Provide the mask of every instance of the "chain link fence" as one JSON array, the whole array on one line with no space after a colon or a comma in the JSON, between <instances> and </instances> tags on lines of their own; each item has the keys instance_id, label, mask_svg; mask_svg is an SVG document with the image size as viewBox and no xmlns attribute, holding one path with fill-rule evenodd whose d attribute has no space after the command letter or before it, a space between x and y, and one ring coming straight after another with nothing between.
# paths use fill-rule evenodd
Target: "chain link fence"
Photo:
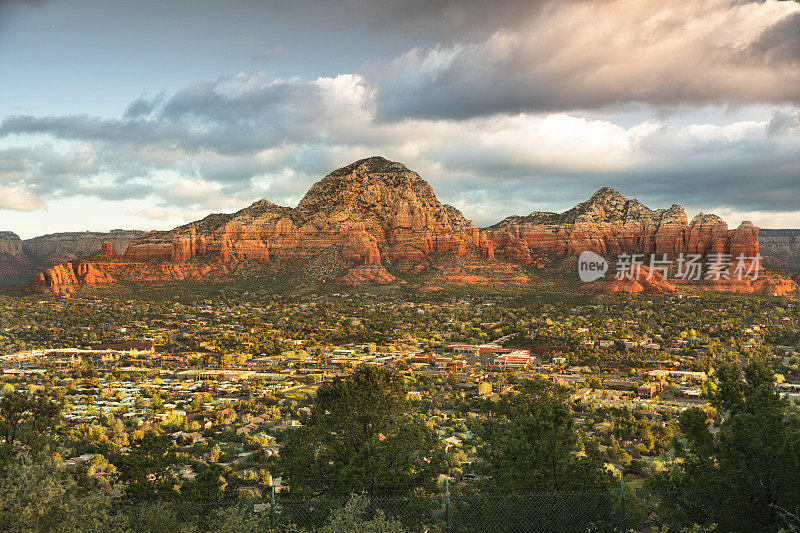
<instances>
[{"instance_id":1,"label":"chain link fence","mask_svg":"<svg viewBox=\"0 0 800 533\"><path fill-rule=\"evenodd\" d=\"M646 512L641 502L632 502L619 491L528 494L443 494L412 497L370 498L356 495L346 498L316 498L304 499L280 494L260 500L169 502L119 502L117 511L126 516L131 530L162 533L170 531L266 531L283 532L322 531L341 532L346 531L449 532L588 532L639 531L646 525ZM349 529L342 524L368 524L365 529Z\"/></svg>"}]
</instances>

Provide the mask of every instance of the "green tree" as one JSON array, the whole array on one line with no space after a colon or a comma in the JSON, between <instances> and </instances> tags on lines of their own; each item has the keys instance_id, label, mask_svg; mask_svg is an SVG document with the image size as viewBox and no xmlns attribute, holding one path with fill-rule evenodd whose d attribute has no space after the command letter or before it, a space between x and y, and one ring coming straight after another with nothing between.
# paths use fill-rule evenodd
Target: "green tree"
<instances>
[{"instance_id":1,"label":"green tree","mask_svg":"<svg viewBox=\"0 0 800 533\"><path fill-rule=\"evenodd\" d=\"M120 478L127 486L127 495L134 498L146 498L158 495L165 496L171 493L170 482L172 478L168 468L171 464L175 464L174 451L169 436L165 435L159 435L154 432L147 432L132 441L129 453L118 455L113 461L119 472Z\"/></svg>"},{"instance_id":2,"label":"green tree","mask_svg":"<svg viewBox=\"0 0 800 533\"><path fill-rule=\"evenodd\" d=\"M326 525L318 530L323 533L403 533L407 531L401 522L389 519L385 515L380 509L374 512L374 516L370 519L366 518L370 505L370 501L367 497L359 495L353 495L344 506L334 511Z\"/></svg>"},{"instance_id":3,"label":"green tree","mask_svg":"<svg viewBox=\"0 0 800 533\"><path fill-rule=\"evenodd\" d=\"M488 444L479 451L481 462L479 466L483 474L487 475L486 488L503 492L556 492L568 490L582 490L606 488L610 486L611 480L602 463L594 457L578 457L574 452L579 451L580 444L574 424L573 414L567 401L570 389L541 378L523 381L518 393L508 397L498 404L495 414L487 420L481 431L481 438Z\"/></svg>"},{"instance_id":4,"label":"green tree","mask_svg":"<svg viewBox=\"0 0 800 533\"><path fill-rule=\"evenodd\" d=\"M712 401L729 413L716 436L709 431L705 413L696 408L685 411L680 418L680 428L687 440L686 459L647 483L651 489L660 496L669 521L677 527L681 526L718 524L722 531L773 531L800 525L797 518L800 514L800 440L800 415L796 407L781 397L776 391L769 367L763 361L755 360L743 374L735 364L720 368L718 394Z\"/></svg>"},{"instance_id":5,"label":"green tree","mask_svg":"<svg viewBox=\"0 0 800 533\"><path fill-rule=\"evenodd\" d=\"M3 461L14 455L17 447L33 446L41 448L45 444L53 441L55 432L62 417L62 406L46 393L27 394L15 391L4 395L0 399L0 455L0 467Z\"/></svg>"},{"instance_id":6,"label":"green tree","mask_svg":"<svg viewBox=\"0 0 800 533\"><path fill-rule=\"evenodd\" d=\"M433 477L445 468L437 437L412 411L407 398L407 388L401 376L393 371L377 367L367 367L320 387L314 407L304 426L288 441L281 454L282 465L289 485L296 491L318 494L344 495L364 491L370 495L405 494L432 482Z\"/></svg>"},{"instance_id":7,"label":"green tree","mask_svg":"<svg viewBox=\"0 0 800 533\"><path fill-rule=\"evenodd\" d=\"M56 455L49 455L43 452L33 455L27 451L22 451L4 468L0 482L0 530L7 532L34 532L125 531L125 521L110 512L112 501L120 494L116 487L103 483L90 483L87 487L81 484L74 473L61 465L61 459Z\"/></svg>"},{"instance_id":8,"label":"green tree","mask_svg":"<svg viewBox=\"0 0 800 533\"><path fill-rule=\"evenodd\" d=\"M480 438L485 443L479 450L480 463L476 463L477 471L487 477L477 487L485 495L456 504L457 513L463 523L475 531L525 531L531 526L526 514L532 503L530 493L537 493L536 504L541 515L546 517L553 531L586 530L611 530L618 521L616 482L596 453L589 449L585 455L579 453L580 443L568 401L568 388L539 377L522 382L519 392L502 400L480 430ZM634 526L644 517L633 499L628 504L629 523ZM504 494L502 498L491 497L498 493Z\"/></svg>"}]
</instances>

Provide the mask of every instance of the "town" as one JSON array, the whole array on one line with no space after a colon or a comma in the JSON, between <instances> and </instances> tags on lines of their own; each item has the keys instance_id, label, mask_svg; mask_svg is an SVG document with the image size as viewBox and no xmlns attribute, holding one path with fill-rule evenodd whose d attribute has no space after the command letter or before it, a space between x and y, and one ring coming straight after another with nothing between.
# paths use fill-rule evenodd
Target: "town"
<instances>
[{"instance_id":1,"label":"town","mask_svg":"<svg viewBox=\"0 0 800 533\"><path fill-rule=\"evenodd\" d=\"M409 294L377 297L367 293L327 293L293 297L244 295L217 300L212 297L116 300L99 294L45 299L35 296L0 298L1 393L46 391L62 404L67 455L62 462L102 476L118 471L146 434L164 436L173 452L167 466L146 484L186 491L209 469L219 472L228 492L261 499L273 491L292 491L281 470L285 444L309 419L319 387L368 367L386 368L401 375L407 386L407 399L434 431L449 470L438 472L457 488L480 480L480 449L493 446L477 436L495 404L532 379L544 379L567 390L576 432L609 469L623 473L637 487L675 460L679 418L685 410L700 407L718 428L721 418L708 400L718 388L717 367L731 362L746 367L752 357L769 362L782 395L796 402L800 385L800 315L795 300L701 295L652 296L649 300L622 297L566 298L502 294L481 296L439 295L434 299Z\"/></svg>"}]
</instances>

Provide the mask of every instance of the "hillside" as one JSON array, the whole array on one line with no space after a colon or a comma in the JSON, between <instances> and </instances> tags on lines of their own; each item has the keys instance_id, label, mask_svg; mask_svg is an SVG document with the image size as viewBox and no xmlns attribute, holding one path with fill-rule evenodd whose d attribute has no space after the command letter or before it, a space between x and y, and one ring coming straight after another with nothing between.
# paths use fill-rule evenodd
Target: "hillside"
<instances>
[{"instance_id":1,"label":"hillside","mask_svg":"<svg viewBox=\"0 0 800 533\"><path fill-rule=\"evenodd\" d=\"M441 284L502 284L525 285L542 274L565 275L575 263L575 256L587 249L612 258L620 253L633 252L675 258L681 254L725 254L752 257L759 253L758 229L748 221L731 230L719 216L700 213L689 222L683 208L676 204L667 209L654 210L609 188L601 188L590 199L563 213L539 213L510 217L481 231L456 208L440 203L429 184L403 164L372 156L335 170L311 187L295 209L260 200L233 214L215 214L168 231L153 231L133 239L121 258L109 253L43 272L33 283L38 290L65 293L87 283L121 280L150 284L184 280L223 281L230 275L244 275L256 268L285 280L297 276L309 282L336 282L344 285L402 283L409 279L433 288ZM792 291L793 282L754 286L723 282L714 284L713 289L749 292Z\"/></svg>"}]
</instances>

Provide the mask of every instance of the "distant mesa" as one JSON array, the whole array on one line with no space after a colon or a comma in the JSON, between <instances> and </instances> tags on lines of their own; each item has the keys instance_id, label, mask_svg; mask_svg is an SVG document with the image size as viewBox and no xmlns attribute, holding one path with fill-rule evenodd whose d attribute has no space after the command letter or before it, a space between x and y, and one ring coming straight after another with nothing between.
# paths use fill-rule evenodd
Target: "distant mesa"
<instances>
[{"instance_id":1,"label":"distant mesa","mask_svg":"<svg viewBox=\"0 0 800 533\"><path fill-rule=\"evenodd\" d=\"M737 229L729 230L726 223L718 216L700 213L689 222L685 210L676 203L668 209L652 210L637 200L627 198L611 188L605 187L595 193L590 199L563 213L533 213L527 216L512 216L484 230L495 246L495 252L529 265L532 261L532 253L547 252L564 255L578 253L588 250L601 254L616 256L623 253L636 251L647 256L652 254L674 258L681 254L729 253L737 256L742 253L749 257L758 254L758 229L745 220Z\"/></svg>"},{"instance_id":2,"label":"distant mesa","mask_svg":"<svg viewBox=\"0 0 800 533\"><path fill-rule=\"evenodd\" d=\"M102 253L72 263L73 276L43 273L34 285L39 290L63 293L62 281L69 287L108 282L107 278L158 284L175 280L222 281L245 265L258 265L267 272L295 272L308 278L349 285L390 283L412 278L429 285L488 283L523 285L530 283L530 268L540 270L556 259L573 257L587 250L610 256L628 252L674 256L684 253L717 253L755 255L759 252L758 230L749 221L732 230L716 215L700 214L688 221L685 210L677 204L667 209L654 210L607 187L599 190L588 200L563 213L535 213L525 216L513 216L485 229L478 228L457 209L438 201L431 186L405 165L379 157L368 157L334 171L312 186L295 209L260 200L233 214L212 214L202 219L167 231L152 231L131 239L121 259L112 257L111 249L103 243ZM664 280L638 285L627 280L616 287L627 292L671 290ZM109 276L78 274L74 266L88 263Z\"/></svg>"},{"instance_id":3,"label":"distant mesa","mask_svg":"<svg viewBox=\"0 0 800 533\"><path fill-rule=\"evenodd\" d=\"M26 283L32 280L37 274L57 265L81 259L95 254L106 242L110 243L113 253L122 255L131 240L144 234L144 231L116 229L109 232L74 232L49 234L24 240L12 232L0 232L0 284Z\"/></svg>"}]
</instances>

